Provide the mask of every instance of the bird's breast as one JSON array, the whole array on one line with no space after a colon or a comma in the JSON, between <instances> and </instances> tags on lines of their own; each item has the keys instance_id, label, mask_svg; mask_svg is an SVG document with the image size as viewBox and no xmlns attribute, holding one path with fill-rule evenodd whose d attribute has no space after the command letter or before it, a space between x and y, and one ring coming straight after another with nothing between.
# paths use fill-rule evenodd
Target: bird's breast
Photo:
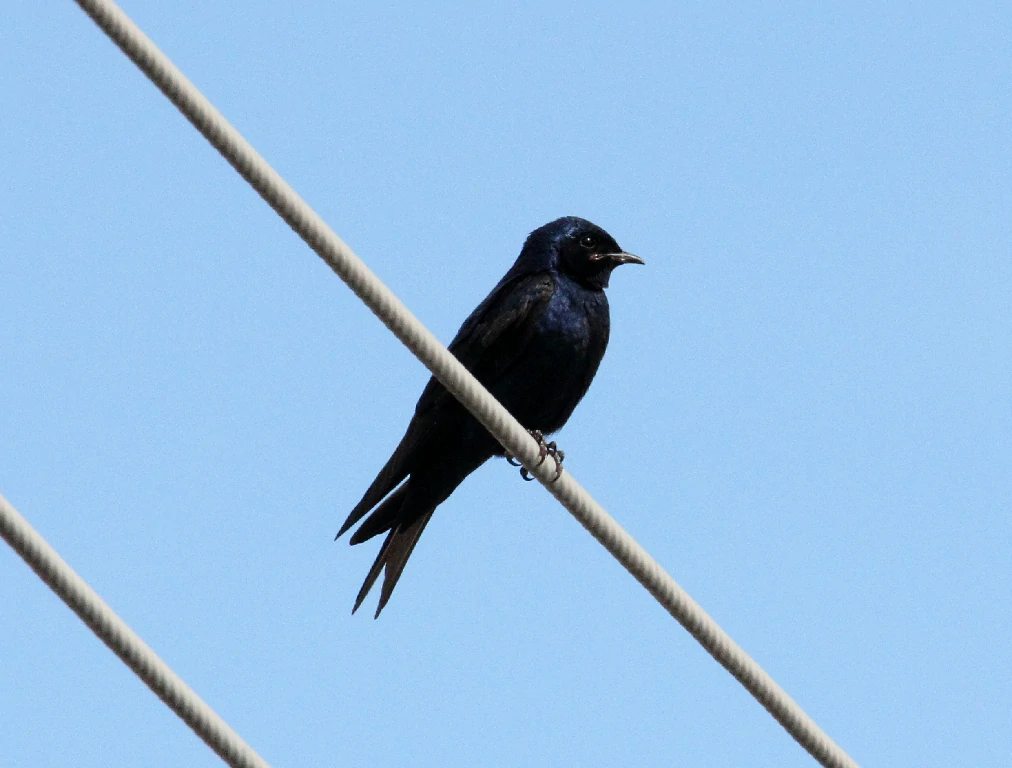
<instances>
[{"instance_id":1,"label":"bird's breast","mask_svg":"<svg viewBox=\"0 0 1012 768\"><path fill-rule=\"evenodd\" d=\"M549 433L562 427L586 391L600 363L607 343L609 330L608 306L603 292L589 290L563 282L556 289L537 321L530 342L508 377L508 385L496 393L517 419L527 427Z\"/></svg>"},{"instance_id":2,"label":"bird's breast","mask_svg":"<svg viewBox=\"0 0 1012 768\"><path fill-rule=\"evenodd\" d=\"M592 322L601 311L589 297L568 291L557 290L552 297L538 322L536 336L546 347L558 353L576 358L588 350L593 336Z\"/></svg>"}]
</instances>

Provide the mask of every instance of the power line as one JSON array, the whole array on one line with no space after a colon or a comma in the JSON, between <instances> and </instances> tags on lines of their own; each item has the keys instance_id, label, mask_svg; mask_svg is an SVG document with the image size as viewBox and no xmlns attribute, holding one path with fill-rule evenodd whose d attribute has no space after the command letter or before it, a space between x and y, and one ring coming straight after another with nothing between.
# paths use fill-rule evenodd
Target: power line
<instances>
[{"instance_id":1,"label":"power line","mask_svg":"<svg viewBox=\"0 0 1012 768\"><path fill-rule=\"evenodd\" d=\"M37 574L119 658L177 715L232 768L270 768L268 764L236 733L131 629L14 508L4 497L0 494L0 534Z\"/></svg>"},{"instance_id":2,"label":"power line","mask_svg":"<svg viewBox=\"0 0 1012 768\"><path fill-rule=\"evenodd\" d=\"M110 0L75 0L266 201L448 389L485 425L507 451L518 457L527 468L626 569L681 623L720 664L726 668L821 765L836 768L856 768L857 764L795 703L788 694L752 659L718 625L602 507L567 472L555 483L552 463L537 466L537 445L518 422L484 389L248 143L123 12Z\"/></svg>"}]
</instances>

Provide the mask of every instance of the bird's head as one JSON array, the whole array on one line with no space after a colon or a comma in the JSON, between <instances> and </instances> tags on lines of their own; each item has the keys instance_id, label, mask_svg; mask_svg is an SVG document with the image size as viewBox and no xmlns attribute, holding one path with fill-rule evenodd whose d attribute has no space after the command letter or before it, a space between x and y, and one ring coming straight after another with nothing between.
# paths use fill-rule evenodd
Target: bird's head
<instances>
[{"instance_id":1,"label":"bird's head","mask_svg":"<svg viewBox=\"0 0 1012 768\"><path fill-rule=\"evenodd\" d=\"M535 230L529 235L517 263L532 271L536 269L557 269L590 288L599 290L608 286L611 272L616 266L629 263L644 264L642 259L624 251L606 231L591 222L577 217L570 216L558 219Z\"/></svg>"}]
</instances>

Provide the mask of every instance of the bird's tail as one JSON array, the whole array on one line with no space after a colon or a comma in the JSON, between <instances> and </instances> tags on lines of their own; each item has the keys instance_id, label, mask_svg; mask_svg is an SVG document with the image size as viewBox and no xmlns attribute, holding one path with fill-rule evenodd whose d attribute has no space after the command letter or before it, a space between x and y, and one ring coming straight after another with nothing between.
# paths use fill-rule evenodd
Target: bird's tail
<instances>
[{"instance_id":1,"label":"bird's tail","mask_svg":"<svg viewBox=\"0 0 1012 768\"><path fill-rule=\"evenodd\" d=\"M366 518L350 538L351 545L359 544L383 532L388 534L356 598L353 613L358 609L382 572L384 576L376 617L387 603L420 536L437 506L444 501L467 475L487 459L487 455L479 455L473 464L469 462L461 466L442 467L442 474L425 473L422 481L412 476L390 493ZM365 515L364 504L368 502L375 503L372 487L341 528L338 537Z\"/></svg>"},{"instance_id":2,"label":"bird's tail","mask_svg":"<svg viewBox=\"0 0 1012 768\"><path fill-rule=\"evenodd\" d=\"M381 571L385 569L385 573L375 617L378 616L388 601L419 538L435 509L435 505L418 514L412 515L409 522L394 516L395 520L356 598L352 613L356 612L376 581ZM399 490L366 521L366 525L382 511L382 507L399 495L403 496L402 489ZM359 543L356 539L361 531L360 529L350 543Z\"/></svg>"}]
</instances>

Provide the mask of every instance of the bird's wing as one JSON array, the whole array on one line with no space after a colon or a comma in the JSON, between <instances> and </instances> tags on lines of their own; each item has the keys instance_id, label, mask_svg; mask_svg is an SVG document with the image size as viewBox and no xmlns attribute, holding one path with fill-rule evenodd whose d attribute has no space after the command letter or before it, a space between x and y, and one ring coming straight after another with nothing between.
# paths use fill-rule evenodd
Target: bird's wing
<instances>
[{"instance_id":1,"label":"bird's wing","mask_svg":"<svg viewBox=\"0 0 1012 768\"><path fill-rule=\"evenodd\" d=\"M487 388L496 381L526 348L534 332L537 320L546 307L555 287L554 279L549 272L539 272L502 281L465 321L447 349ZM421 417L444 403L452 397L436 379L432 377L416 405L416 418Z\"/></svg>"},{"instance_id":2,"label":"bird's wing","mask_svg":"<svg viewBox=\"0 0 1012 768\"><path fill-rule=\"evenodd\" d=\"M550 273L544 272L503 280L466 320L449 346L449 350L486 386L492 384L526 347L534 331L537 320L554 291L554 281ZM423 447L431 430L447 426L445 409L456 404L455 400L436 379L431 378L418 401L415 413L399 445L339 530L338 538L381 501L408 475L413 458ZM385 529L389 521L380 514L372 526L356 534L352 544L363 540ZM392 515L401 507L399 503L388 508Z\"/></svg>"}]
</instances>

